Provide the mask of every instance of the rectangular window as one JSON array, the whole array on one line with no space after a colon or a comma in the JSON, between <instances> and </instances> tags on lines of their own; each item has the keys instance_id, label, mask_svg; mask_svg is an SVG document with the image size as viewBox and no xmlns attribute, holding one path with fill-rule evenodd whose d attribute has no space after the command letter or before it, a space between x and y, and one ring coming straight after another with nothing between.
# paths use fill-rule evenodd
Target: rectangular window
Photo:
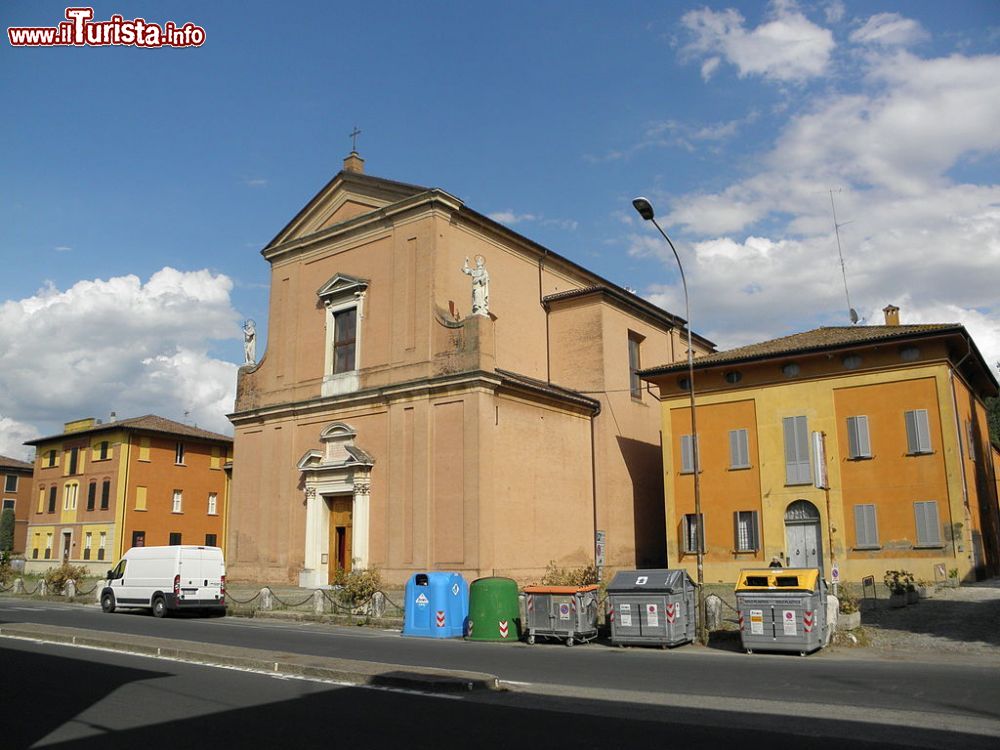
<instances>
[{"instance_id":1,"label":"rectangular window","mask_svg":"<svg viewBox=\"0 0 1000 750\"><path fill-rule=\"evenodd\" d=\"M46 536L46 545L44 555L44 559L51 559L52 547L52 540L53 534L49 532Z\"/></svg>"},{"instance_id":2,"label":"rectangular window","mask_svg":"<svg viewBox=\"0 0 1000 750\"><path fill-rule=\"evenodd\" d=\"M213 547L217 546L217 534L206 534L205 539L205 546Z\"/></svg>"},{"instance_id":3,"label":"rectangular window","mask_svg":"<svg viewBox=\"0 0 1000 750\"><path fill-rule=\"evenodd\" d=\"M182 491L178 490L173 490L172 513L182 513Z\"/></svg>"},{"instance_id":4,"label":"rectangular window","mask_svg":"<svg viewBox=\"0 0 1000 750\"><path fill-rule=\"evenodd\" d=\"M937 501L914 502L914 507L916 528L917 546L942 547Z\"/></svg>"},{"instance_id":5,"label":"rectangular window","mask_svg":"<svg viewBox=\"0 0 1000 750\"><path fill-rule=\"evenodd\" d=\"M211 492L208 496L208 515L217 515L217 493Z\"/></svg>"},{"instance_id":6,"label":"rectangular window","mask_svg":"<svg viewBox=\"0 0 1000 750\"><path fill-rule=\"evenodd\" d=\"M145 531L132 531L132 547L145 547Z\"/></svg>"},{"instance_id":7,"label":"rectangular window","mask_svg":"<svg viewBox=\"0 0 1000 750\"><path fill-rule=\"evenodd\" d=\"M177 442L175 448L175 464L183 465L185 457L185 450L183 442Z\"/></svg>"},{"instance_id":8,"label":"rectangular window","mask_svg":"<svg viewBox=\"0 0 1000 750\"><path fill-rule=\"evenodd\" d=\"M86 509L89 511L93 511L95 508L97 483L93 481L89 483L88 492L87 504Z\"/></svg>"},{"instance_id":9,"label":"rectangular window","mask_svg":"<svg viewBox=\"0 0 1000 750\"><path fill-rule=\"evenodd\" d=\"M35 532L33 539L32 558L37 559L39 555L40 543L40 533Z\"/></svg>"},{"instance_id":10,"label":"rectangular window","mask_svg":"<svg viewBox=\"0 0 1000 750\"><path fill-rule=\"evenodd\" d=\"M15 507L15 500L11 499L4 499L2 505L2 509L5 510L9 509L14 511Z\"/></svg>"},{"instance_id":11,"label":"rectangular window","mask_svg":"<svg viewBox=\"0 0 1000 750\"><path fill-rule=\"evenodd\" d=\"M695 441L692 435L681 435L681 465L680 474L693 473L696 460L700 455L696 457L696 453L700 454L700 450L696 450L696 443L701 441Z\"/></svg>"},{"instance_id":12,"label":"rectangular window","mask_svg":"<svg viewBox=\"0 0 1000 750\"><path fill-rule=\"evenodd\" d=\"M70 450L70 454L67 475L74 475L78 473L79 449L75 447Z\"/></svg>"},{"instance_id":13,"label":"rectangular window","mask_svg":"<svg viewBox=\"0 0 1000 750\"><path fill-rule=\"evenodd\" d=\"M641 380L638 373L641 367L640 360L640 346L642 338L629 331L628 342L628 351L630 382L630 393L633 398L640 399L642 398Z\"/></svg>"},{"instance_id":14,"label":"rectangular window","mask_svg":"<svg viewBox=\"0 0 1000 750\"><path fill-rule=\"evenodd\" d=\"M867 416L853 416L847 418L847 428L849 455L849 459L858 459L871 458L871 450Z\"/></svg>"},{"instance_id":15,"label":"rectangular window","mask_svg":"<svg viewBox=\"0 0 1000 750\"><path fill-rule=\"evenodd\" d=\"M875 504L859 504L854 506L855 534L855 549L880 549Z\"/></svg>"},{"instance_id":16,"label":"rectangular window","mask_svg":"<svg viewBox=\"0 0 1000 750\"><path fill-rule=\"evenodd\" d=\"M91 558L92 539L92 532L87 532L85 535L85 540L83 554L83 559L88 560Z\"/></svg>"},{"instance_id":17,"label":"rectangular window","mask_svg":"<svg viewBox=\"0 0 1000 750\"><path fill-rule=\"evenodd\" d=\"M150 438L141 436L139 444L139 452L138 459L139 461L148 462L151 460L150 455Z\"/></svg>"},{"instance_id":18,"label":"rectangular window","mask_svg":"<svg viewBox=\"0 0 1000 750\"><path fill-rule=\"evenodd\" d=\"M729 430L730 469L750 468L748 438L748 429Z\"/></svg>"},{"instance_id":19,"label":"rectangular window","mask_svg":"<svg viewBox=\"0 0 1000 750\"><path fill-rule=\"evenodd\" d=\"M57 487L54 485L49 488L48 513L55 513L56 503Z\"/></svg>"},{"instance_id":20,"label":"rectangular window","mask_svg":"<svg viewBox=\"0 0 1000 750\"><path fill-rule=\"evenodd\" d=\"M928 413L926 409L919 409L904 412L904 416L907 439L907 454L914 455L931 453Z\"/></svg>"},{"instance_id":21,"label":"rectangular window","mask_svg":"<svg viewBox=\"0 0 1000 750\"><path fill-rule=\"evenodd\" d=\"M809 436L806 416L783 417L784 446L786 471L786 485L811 484L810 452L809 447Z\"/></svg>"},{"instance_id":22,"label":"rectangular window","mask_svg":"<svg viewBox=\"0 0 1000 750\"><path fill-rule=\"evenodd\" d=\"M105 441L100 442L99 449L99 460L106 460L109 455L109 441Z\"/></svg>"},{"instance_id":23,"label":"rectangular window","mask_svg":"<svg viewBox=\"0 0 1000 750\"><path fill-rule=\"evenodd\" d=\"M970 420L966 420L965 424L968 449L968 458L973 461L976 461L975 435L973 425Z\"/></svg>"},{"instance_id":24,"label":"rectangular window","mask_svg":"<svg viewBox=\"0 0 1000 750\"><path fill-rule=\"evenodd\" d=\"M169 540L168 545L174 546L181 545L181 541L182 535L178 532L171 532L169 535Z\"/></svg>"},{"instance_id":25,"label":"rectangular window","mask_svg":"<svg viewBox=\"0 0 1000 750\"><path fill-rule=\"evenodd\" d=\"M52 467L56 466L56 452L53 448L53 450L48 451L47 458L47 467Z\"/></svg>"},{"instance_id":26,"label":"rectangular window","mask_svg":"<svg viewBox=\"0 0 1000 750\"><path fill-rule=\"evenodd\" d=\"M736 511L734 515L735 531L735 548L737 552L755 552L759 550L758 511Z\"/></svg>"},{"instance_id":27,"label":"rectangular window","mask_svg":"<svg viewBox=\"0 0 1000 750\"><path fill-rule=\"evenodd\" d=\"M97 552L97 560L104 560L105 556L105 550L106 546L107 536L106 532L100 532L99 545Z\"/></svg>"},{"instance_id":28,"label":"rectangular window","mask_svg":"<svg viewBox=\"0 0 1000 750\"><path fill-rule=\"evenodd\" d=\"M683 517L683 552L691 554L697 553L700 545L704 552L704 529L699 527L704 525L698 523L698 517L694 514L685 514Z\"/></svg>"},{"instance_id":29,"label":"rectangular window","mask_svg":"<svg viewBox=\"0 0 1000 750\"><path fill-rule=\"evenodd\" d=\"M356 308L352 308L333 313L334 325L333 358L333 373L351 372L355 369L356 353Z\"/></svg>"},{"instance_id":30,"label":"rectangular window","mask_svg":"<svg viewBox=\"0 0 1000 750\"><path fill-rule=\"evenodd\" d=\"M147 487L143 486L137 486L135 496L135 511L143 511L147 510Z\"/></svg>"},{"instance_id":31,"label":"rectangular window","mask_svg":"<svg viewBox=\"0 0 1000 750\"><path fill-rule=\"evenodd\" d=\"M17 491L18 481L18 476L16 475L10 474L5 476L5 484L4 488L5 492L13 493Z\"/></svg>"},{"instance_id":32,"label":"rectangular window","mask_svg":"<svg viewBox=\"0 0 1000 750\"><path fill-rule=\"evenodd\" d=\"M101 497L101 501L100 506L101 510L106 510L109 508L110 492L110 488L111 484L110 480L104 480L102 484Z\"/></svg>"},{"instance_id":33,"label":"rectangular window","mask_svg":"<svg viewBox=\"0 0 1000 750\"><path fill-rule=\"evenodd\" d=\"M78 484L68 484L64 486L64 503L63 510L67 511L76 510L77 504L77 500Z\"/></svg>"}]
</instances>

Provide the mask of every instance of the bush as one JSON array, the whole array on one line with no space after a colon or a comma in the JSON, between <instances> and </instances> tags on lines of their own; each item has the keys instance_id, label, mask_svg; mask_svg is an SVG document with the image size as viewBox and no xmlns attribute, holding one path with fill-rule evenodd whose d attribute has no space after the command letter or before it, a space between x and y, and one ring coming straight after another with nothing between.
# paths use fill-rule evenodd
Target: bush
<instances>
[{"instance_id":1,"label":"bush","mask_svg":"<svg viewBox=\"0 0 1000 750\"><path fill-rule=\"evenodd\" d=\"M15 514L13 508L4 508L0 514L0 552L10 552L13 548L13 543L15 523Z\"/></svg>"},{"instance_id":2,"label":"bush","mask_svg":"<svg viewBox=\"0 0 1000 750\"><path fill-rule=\"evenodd\" d=\"M88 569L84 566L75 566L65 562L59 566L51 568L45 572L44 577L47 589L50 594L62 594L68 581L73 580L78 584L89 575Z\"/></svg>"},{"instance_id":3,"label":"bush","mask_svg":"<svg viewBox=\"0 0 1000 750\"><path fill-rule=\"evenodd\" d=\"M598 583L598 569L592 564L580 568L567 570L558 567L554 561L550 561L541 582L544 585L556 586L560 585L567 586L584 586Z\"/></svg>"},{"instance_id":4,"label":"bush","mask_svg":"<svg viewBox=\"0 0 1000 750\"><path fill-rule=\"evenodd\" d=\"M859 611L860 607L858 598L848 591L847 586L841 586L839 594L839 612L843 614L851 614Z\"/></svg>"},{"instance_id":5,"label":"bush","mask_svg":"<svg viewBox=\"0 0 1000 750\"><path fill-rule=\"evenodd\" d=\"M6 586L13 576L13 569L10 562L10 554L7 550L0 552L0 585Z\"/></svg>"},{"instance_id":6,"label":"bush","mask_svg":"<svg viewBox=\"0 0 1000 750\"><path fill-rule=\"evenodd\" d=\"M347 573L340 569L335 572L334 584L340 586L338 595L342 602L348 605L357 606L368 602L382 587L381 574L377 568L369 568L367 569L355 569Z\"/></svg>"}]
</instances>

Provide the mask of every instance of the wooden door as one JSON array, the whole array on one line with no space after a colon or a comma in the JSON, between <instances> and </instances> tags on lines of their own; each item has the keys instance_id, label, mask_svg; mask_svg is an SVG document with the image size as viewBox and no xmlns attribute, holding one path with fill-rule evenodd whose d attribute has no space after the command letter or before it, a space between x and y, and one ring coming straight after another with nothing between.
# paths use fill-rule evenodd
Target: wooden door
<instances>
[{"instance_id":1,"label":"wooden door","mask_svg":"<svg viewBox=\"0 0 1000 750\"><path fill-rule=\"evenodd\" d=\"M333 583L338 569L348 572L352 570L352 513L353 497L349 496L328 498L330 510L329 525L329 550L328 581Z\"/></svg>"}]
</instances>

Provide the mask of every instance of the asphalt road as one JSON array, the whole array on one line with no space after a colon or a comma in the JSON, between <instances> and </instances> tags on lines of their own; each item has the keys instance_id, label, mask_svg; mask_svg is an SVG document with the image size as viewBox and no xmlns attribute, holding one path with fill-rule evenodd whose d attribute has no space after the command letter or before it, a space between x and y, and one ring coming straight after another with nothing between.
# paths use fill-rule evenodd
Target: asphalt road
<instances>
[{"instance_id":1,"label":"asphalt road","mask_svg":"<svg viewBox=\"0 0 1000 750\"><path fill-rule=\"evenodd\" d=\"M97 608L0 597L0 622L38 623L287 652L408 665L487 672L509 682L545 686L544 692L642 702L641 696L656 696L654 703L671 695L673 705L693 709L738 707L741 711L753 709L745 703L755 698L773 703L787 703L789 715L879 721L895 712L927 718L918 724L961 728L963 720L1000 724L1000 672L995 663L922 663L884 660L864 661L821 654L808 657L774 654L753 655L688 646L666 651L639 648L617 649L598 645L578 646L469 643L464 641L403 638L397 633L367 629L232 618L202 619L192 617L156 619L143 612L104 614Z\"/></svg>"},{"instance_id":2,"label":"asphalt road","mask_svg":"<svg viewBox=\"0 0 1000 750\"><path fill-rule=\"evenodd\" d=\"M280 747L449 748L530 746L580 748L719 747L843 749L922 747L938 750L996 747L996 736L846 721L835 717L782 718L729 711L634 705L608 697L598 700L490 692L444 697L394 690L349 687L84 649L3 639L0 643L0 661L6 675L16 675L16 681L5 688L3 742L5 750L47 747L72 748L121 748Z\"/></svg>"}]
</instances>

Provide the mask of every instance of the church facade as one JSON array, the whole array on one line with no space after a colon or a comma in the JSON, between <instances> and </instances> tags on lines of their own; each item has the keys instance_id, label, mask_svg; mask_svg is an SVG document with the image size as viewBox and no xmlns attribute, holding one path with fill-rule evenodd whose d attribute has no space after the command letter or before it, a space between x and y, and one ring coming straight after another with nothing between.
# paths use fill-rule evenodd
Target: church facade
<instances>
[{"instance_id":1,"label":"church facade","mask_svg":"<svg viewBox=\"0 0 1000 750\"><path fill-rule=\"evenodd\" d=\"M227 556L229 577L317 586L331 581L337 569L378 568L388 582L400 582L419 570L457 570L470 578L495 574L536 581L551 561L560 567L650 567L667 561L658 406L637 375L643 364L682 361L686 356L685 322L472 209L449 193L365 175L361 158L352 151L343 168L261 252L272 268L266 352L240 369L234 413L235 445ZM713 343L695 335L696 354L714 351Z\"/></svg>"}]
</instances>

